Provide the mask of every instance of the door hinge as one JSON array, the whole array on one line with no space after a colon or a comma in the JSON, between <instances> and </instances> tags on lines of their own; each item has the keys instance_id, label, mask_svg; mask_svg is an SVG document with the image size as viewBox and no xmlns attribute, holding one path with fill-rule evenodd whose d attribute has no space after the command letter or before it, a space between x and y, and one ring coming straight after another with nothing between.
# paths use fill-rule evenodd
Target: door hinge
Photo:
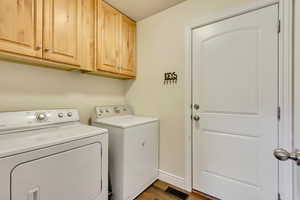
<instances>
[{"instance_id":1,"label":"door hinge","mask_svg":"<svg viewBox=\"0 0 300 200\"><path fill-rule=\"evenodd\" d=\"M277 119L280 120L281 118L281 108L279 106L277 109Z\"/></svg>"},{"instance_id":2,"label":"door hinge","mask_svg":"<svg viewBox=\"0 0 300 200\"><path fill-rule=\"evenodd\" d=\"M281 20L279 20L278 23L278 33L282 32L281 31Z\"/></svg>"},{"instance_id":3,"label":"door hinge","mask_svg":"<svg viewBox=\"0 0 300 200\"><path fill-rule=\"evenodd\" d=\"M278 193L278 199L276 200L282 200L281 197L280 193Z\"/></svg>"}]
</instances>

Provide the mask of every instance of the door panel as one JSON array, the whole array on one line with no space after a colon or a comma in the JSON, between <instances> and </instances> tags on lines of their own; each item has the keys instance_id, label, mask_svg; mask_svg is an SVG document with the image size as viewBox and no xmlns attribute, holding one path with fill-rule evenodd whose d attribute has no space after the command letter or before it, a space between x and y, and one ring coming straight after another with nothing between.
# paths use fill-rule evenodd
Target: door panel
<instances>
[{"instance_id":1,"label":"door panel","mask_svg":"<svg viewBox=\"0 0 300 200\"><path fill-rule=\"evenodd\" d=\"M11 200L39 200L37 199L46 200L83 200L87 199L94 200L99 198L102 192L102 166L101 149L102 147L100 143L96 143L47 157L20 164L15 167L11 174Z\"/></svg>"},{"instance_id":2,"label":"door panel","mask_svg":"<svg viewBox=\"0 0 300 200\"><path fill-rule=\"evenodd\" d=\"M255 200L277 199L278 175L277 163L272 154L278 143L277 117L278 95L278 35L277 31L278 19L278 6L274 5L236 17L195 29L193 33L193 104L200 104L200 109L192 111L194 115L200 115L200 120L193 123L193 177L195 189L224 200Z\"/></svg>"},{"instance_id":3,"label":"door panel","mask_svg":"<svg viewBox=\"0 0 300 200\"><path fill-rule=\"evenodd\" d=\"M84 38L80 41L82 42L81 47L82 48L81 55L81 64L82 68L87 69L93 71L95 67L95 45L96 38L95 29L96 19L95 21L96 13L95 15L96 9L96 2L99 0L85 0L83 1L82 2L82 21L81 25L82 29L82 38Z\"/></svg>"},{"instance_id":4,"label":"door panel","mask_svg":"<svg viewBox=\"0 0 300 200\"><path fill-rule=\"evenodd\" d=\"M124 134L125 138L124 166L124 178L125 182L124 195L125 195L123 199L130 199L139 192L144 190L150 182L157 178L158 158L158 123L152 123L144 124L141 126L133 127L126 129ZM135 163L138 159L139 164Z\"/></svg>"},{"instance_id":5,"label":"door panel","mask_svg":"<svg viewBox=\"0 0 300 200\"><path fill-rule=\"evenodd\" d=\"M44 57L49 60L70 64L76 65L80 64L79 58L80 42L80 35L81 5L81 0L45 0L45 14L44 21L45 25L44 32Z\"/></svg>"},{"instance_id":6,"label":"door panel","mask_svg":"<svg viewBox=\"0 0 300 200\"><path fill-rule=\"evenodd\" d=\"M99 6L98 17L98 37L97 60L97 69L110 72L117 72L120 64L120 33L120 20L121 14L115 9L106 3L102 1L101 5Z\"/></svg>"},{"instance_id":7,"label":"door panel","mask_svg":"<svg viewBox=\"0 0 300 200\"><path fill-rule=\"evenodd\" d=\"M135 76L136 72L136 23L127 17L123 15L122 17L121 32L121 53L122 57L121 66L121 73L127 75L131 76Z\"/></svg>"},{"instance_id":8,"label":"door panel","mask_svg":"<svg viewBox=\"0 0 300 200\"><path fill-rule=\"evenodd\" d=\"M295 1L295 10L294 14L295 32L294 34L295 38L294 37L295 42L294 49L295 53L294 60L294 91L294 136L294 147L299 150L300 150L300 68L297 66L300 66L300 1ZM293 165L295 165L294 170L295 182L294 186L295 190L295 199L300 199L300 166L296 166L296 164Z\"/></svg>"},{"instance_id":9,"label":"door panel","mask_svg":"<svg viewBox=\"0 0 300 200\"><path fill-rule=\"evenodd\" d=\"M230 30L227 32L206 39L201 42L201 58L203 64L200 70L200 87L201 95L200 100L202 111L208 113L219 113L250 114L258 114L258 98L259 92L257 87L258 83L257 76L257 57L256 52L258 47L259 37L259 29L246 27L239 30ZM230 49L240 49L243 51L235 51L237 52L228 51L228 44L230 44ZM235 98L232 98L232 93L235 93ZM239 76L232 76L232 74L236 74ZM218 55L218 59L214 58Z\"/></svg>"},{"instance_id":10,"label":"door panel","mask_svg":"<svg viewBox=\"0 0 300 200\"><path fill-rule=\"evenodd\" d=\"M35 57L42 58L42 30L43 0L1 0L0 3L0 50L8 52L20 54Z\"/></svg>"}]
</instances>

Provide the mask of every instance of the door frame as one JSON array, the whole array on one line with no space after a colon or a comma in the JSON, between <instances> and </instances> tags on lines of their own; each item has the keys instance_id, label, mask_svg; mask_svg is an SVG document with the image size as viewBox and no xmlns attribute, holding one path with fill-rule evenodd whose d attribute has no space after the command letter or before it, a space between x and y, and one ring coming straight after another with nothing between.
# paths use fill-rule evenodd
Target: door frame
<instances>
[{"instance_id":1,"label":"door frame","mask_svg":"<svg viewBox=\"0 0 300 200\"><path fill-rule=\"evenodd\" d=\"M192 192L192 118L191 120L192 112L191 108L192 100L192 33L193 29L208 25L214 23L237 16L253 11L276 4L279 4L279 17L281 29L279 36L279 81L278 85L279 89L279 106L281 109L281 118L279 122L279 146L288 150L293 151L293 51L294 23L293 25L294 7L294 0L261 0L242 7L227 10L221 14L209 16L196 21L199 21L186 27L185 34L185 84L185 163L185 189ZM287 162L279 164L279 186L278 191L282 199L287 200L296 200L293 194L294 191L293 186L293 162Z\"/></svg>"}]
</instances>

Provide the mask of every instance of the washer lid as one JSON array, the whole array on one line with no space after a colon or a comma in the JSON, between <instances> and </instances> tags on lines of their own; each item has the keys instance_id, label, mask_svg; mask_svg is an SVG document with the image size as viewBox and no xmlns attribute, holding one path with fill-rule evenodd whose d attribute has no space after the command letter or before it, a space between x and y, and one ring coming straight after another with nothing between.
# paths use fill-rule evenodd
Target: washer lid
<instances>
[{"instance_id":1,"label":"washer lid","mask_svg":"<svg viewBox=\"0 0 300 200\"><path fill-rule=\"evenodd\" d=\"M0 158L38 149L60 144L63 143L81 139L95 136L107 133L107 130L99 128L76 123L76 124L67 125L40 129L8 134L4 135L0 135Z\"/></svg>"},{"instance_id":2,"label":"washer lid","mask_svg":"<svg viewBox=\"0 0 300 200\"><path fill-rule=\"evenodd\" d=\"M117 116L104 118L98 119L94 122L96 123L111 126L122 128L127 128L141 125L145 124L159 121L159 119L155 118L138 116L132 115L126 115L122 116Z\"/></svg>"}]
</instances>

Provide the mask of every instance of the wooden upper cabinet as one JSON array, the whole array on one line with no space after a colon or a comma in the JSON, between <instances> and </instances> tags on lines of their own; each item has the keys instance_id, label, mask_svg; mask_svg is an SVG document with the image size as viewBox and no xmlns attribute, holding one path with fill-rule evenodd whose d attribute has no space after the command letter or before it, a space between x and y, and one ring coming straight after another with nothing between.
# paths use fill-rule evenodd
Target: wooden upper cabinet
<instances>
[{"instance_id":1,"label":"wooden upper cabinet","mask_svg":"<svg viewBox=\"0 0 300 200\"><path fill-rule=\"evenodd\" d=\"M120 39L119 35L120 31L120 20L121 16L120 12L115 9L103 1L99 1L98 10L97 16L98 16L97 20L98 24L97 29L97 59L96 69L99 70L109 72L117 73L119 68L120 62Z\"/></svg>"},{"instance_id":2,"label":"wooden upper cabinet","mask_svg":"<svg viewBox=\"0 0 300 200\"><path fill-rule=\"evenodd\" d=\"M80 65L80 57L81 27L81 0L44 0L44 41L44 53L43 55L45 59L58 62L75 65Z\"/></svg>"},{"instance_id":3,"label":"wooden upper cabinet","mask_svg":"<svg viewBox=\"0 0 300 200\"><path fill-rule=\"evenodd\" d=\"M135 76L136 74L136 22L130 19L126 16L122 15L121 26L121 53L122 57L121 62L120 73L126 75L131 76Z\"/></svg>"},{"instance_id":4,"label":"wooden upper cabinet","mask_svg":"<svg viewBox=\"0 0 300 200\"><path fill-rule=\"evenodd\" d=\"M41 58L42 56L42 22L43 0L0 0L0 51L19 54L29 56Z\"/></svg>"},{"instance_id":5,"label":"wooden upper cabinet","mask_svg":"<svg viewBox=\"0 0 300 200\"><path fill-rule=\"evenodd\" d=\"M0 54L9 57L15 58L33 63L39 63L55 67L60 67L67 70L76 69L97 74L101 74L115 77L126 78L136 77L136 23L102 0L0 0Z\"/></svg>"},{"instance_id":6,"label":"wooden upper cabinet","mask_svg":"<svg viewBox=\"0 0 300 200\"><path fill-rule=\"evenodd\" d=\"M81 25L81 56L81 68L93 71L95 66L95 58L96 38L96 33L95 35L96 27L96 14L97 2L100 0L82 0Z\"/></svg>"}]
</instances>

